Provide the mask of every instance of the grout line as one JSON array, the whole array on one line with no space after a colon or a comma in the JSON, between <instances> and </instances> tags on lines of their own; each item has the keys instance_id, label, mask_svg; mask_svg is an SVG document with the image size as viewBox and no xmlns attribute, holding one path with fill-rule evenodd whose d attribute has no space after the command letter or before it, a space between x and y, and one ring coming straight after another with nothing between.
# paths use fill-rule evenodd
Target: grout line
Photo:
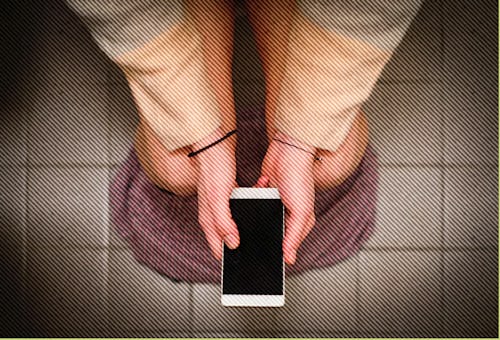
<instances>
[{"instance_id":1,"label":"grout line","mask_svg":"<svg viewBox=\"0 0 500 340\"><path fill-rule=\"evenodd\" d=\"M189 320L188 322L189 328L187 331L190 336L193 332L194 327L194 283L189 283L189 309L188 314Z\"/></svg>"},{"instance_id":2,"label":"grout line","mask_svg":"<svg viewBox=\"0 0 500 340\"><path fill-rule=\"evenodd\" d=\"M445 248L445 217L444 219L445 211L445 168L441 167L439 170L440 180L440 244L441 248ZM445 318L444 311L444 274L445 270L444 265L444 251L441 251L439 255L439 268L440 272L439 293L439 314L440 332L443 334L445 330L444 323ZM439 4L440 28L440 74L439 76L442 84L445 84L443 79L444 65L444 44L443 5L443 1L440 0ZM443 164L445 163L444 155L445 151L445 120L444 116L445 112L443 105L440 105L441 109L440 120L440 146L441 150L440 155L440 163ZM444 98L443 93L443 87L446 85L441 85L438 90L442 98ZM453 168L449 166L446 168Z\"/></svg>"},{"instance_id":3,"label":"grout line","mask_svg":"<svg viewBox=\"0 0 500 340\"><path fill-rule=\"evenodd\" d=\"M27 169L50 169L52 168L65 169L111 169L116 168L120 166L120 164L95 163L60 163L54 162L56 163L39 163L22 165L18 164L6 165L0 165L0 169L24 168Z\"/></svg>"},{"instance_id":4,"label":"grout line","mask_svg":"<svg viewBox=\"0 0 500 340\"><path fill-rule=\"evenodd\" d=\"M25 203L23 221L24 224L22 240L22 252L21 267L20 298L21 324L25 331L31 334L31 325L29 325L27 315L28 313L26 293L27 289L26 284L27 272L28 250L29 221L31 201L31 171L28 167L25 172Z\"/></svg>"},{"instance_id":5,"label":"grout line","mask_svg":"<svg viewBox=\"0 0 500 340\"><path fill-rule=\"evenodd\" d=\"M361 270L361 263L362 251L357 252L357 261L356 272L357 270L356 277L356 287L355 308L355 325L356 329L359 329L361 324Z\"/></svg>"},{"instance_id":6,"label":"grout line","mask_svg":"<svg viewBox=\"0 0 500 340\"><path fill-rule=\"evenodd\" d=\"M104 332L109 333L111 328L110 298L110 291L109 287L110 279L110 253L108 248L105 253L106 261L105 269L104 277L105 275L104 282L103 293L105 301L104 300L103 308L104 310L102 311L104 318Z\"/></svg>"},{"instance_id":7,"label":"grout line","mask_svg":"<svg viewBox=\"0 0 500 340\"><path fill-rule=\"evenodd\" d=\"M444 131L442 126L441 131L441 134L443 134L443 138L440 137L441 141L440 147L442 150L440 157L440 161L437 163L382 163L379 165L383 168L428 168L451 169L475 169L494 168L498 168L498 163L485 163L481 164L479 163L475 164L469 163L452 163L446 164L442 158L444 158L443 151L444 153ZM439 123L442 125L444 121L444 119Z\"/></svg>"},{"instance_id":8,"label":"grout line","mask_svg":"<svg viewBox=\"0 0 500 340\"><path fill-rule=\"evenodd\" d=\"M106 191L107 201L105 205L106 213L106 221L105 226L106 230L105 234L106 240L106 266L104 288L103 286L104 292L103 292L105 299L103 312L104 316L105 331L109 337L112 332L111 312L110 289L110 271L111 273L110 264L110 257L112 250L110 246L111 238L110 209L110 203L109 190L111 182L111 173L113 172L113 168L109 166L106 167L107 175L107 182ZM106 133L107 146L106 159L108 164L110 163L111 147L111 132L109 100L109 85L105 85L107 89L103 92L107 97L105 106L107 130ZM106 68L106 79L110 80L110 69Z\"/></svg>"},{"instance_id":9,"label":"grout line","mask_svg":"<svg viewBox=\"0 0 500 340\"><path fill-rule=\"evenodd\" d=\"M391 168L389 169L398 168L402 168L400 169L409 168L418 169L425 168L423 169L430 168L442 168L443 166L442 164L436 163L420 163L422 164L414 163L380 163L380 168Z\"/></svg>"},{"instance_id":10,"label":"grout line","mask_svg":"<svg viewBox=\"0 0 500 340\"><path fill-rule=\"evenodd\" d=\"M111 79L111 70L110 67L106 68L106 77L107 82L106 87L104 93L106 96L106 101L105 107L106 117L107 131L106 129L107 150L106 155L107 159L106 160L108 165L112 163L111 158L112 151L111 150L111 137L112 133L111 119L110 110L111 112L110 103L111 94L110 91L111 87L108 83ZM109 179L108 181L108 189L111 182ZM110 170L108 173L108 179L110 178Z\"/></svg>"},{"instance_id":11,"label":"grout line","mask_svg":"<svg viewBox=\"0 0 500 340\"><path fill-rule=\"evenodd\" d=\"M451 247L393 247L387 246L389 247L383 247L363 248L363 251L374 252L416 252L420 251L425 252L442 252L465 251L498 251L498 246L473 246Z\"/></svg>"},{"instance_id":12,"label":"grout line","mask_svg":"<svg viewBox=\"0 0 500 340\"><path fill-rule=\"evenodd\" d=\"M89 245L67 244L27 244L27 250L32 251L47 251L45 250L52 251L102 251L111 250L113 251L122 249L118 248L113 248L108 246L102 245L103 246L97 245Z\"/></svg>"},{"instance_id":13,"label":"grout line","mask_svg":"<svg viewBox=\"0 0 500 340\"><path fill-rule=\"evenodd\" d=\"M25 200L25 216L22 246L22 254L23 252L21 267L21 293L20 300L22 317L21 315L21 323L25 329L24 331L31 335L33 332L32 326L28 321L27 293L27 274L29 243L28 241L30 229L30 221L32 201L32 194L31 190L33 170L29 166L32 162L32 140L33 118L31 114L27 114L26 121L26 141L25 139L26 156L24 161L24 165L26 168L25 177L26 175ZM42 16L46 15L45 7L42 8Z\"/></svg>"},{"instance_id":14,"label":"grout line","mask_svg":"<svg viewBox=\"0 0 500 340\"><path fill-rule=\"evenodd\" d=\"M443 0L439 0L440 24L439 28L440 32L439 31L440 38L440 59L439 57L440 63L440 73L439 77L441 84L445 84L443 75L444 73L444 62L445 44L445 40L444 19L444 9Z\"/></svg>"},{"instance_id":15,"label":"grout line","mask_svg":"<svg viewBox=\"0 0 500 340\"><path fill-rule=\"evenodd\" d=\"M331 338L336 337L345 338L349 337L358 338L364 338L371 337L380 338L384 337L393 338L421 337L425 338L430 336L425 333L419 333L418 331L410 332L401 332L393 331L395 332L379 331L363 331L359 332L353 331L338 332L340 331L328 332L323 331L315 332L309 332L280 332L277 334L281 337L290 338L296 337L307 338ZM441 334L434 334L439 337ZM408 334L415 333L412 335Z\"/></svg>"},{"instance_id":16,"label":"grout line","mask_svg":"<svg viewBox=\"0 0 500 340\"><path fill-rule=\"evenodd\" d=\"M106 192L107 199L106 206L106 226L105 224L106 230L106 245L109 251L110 250L112 249L111 241L112 239L112 225L111 221L110 202L111 199L110 194L110 188L112 180L112 174L116 169L112 168L108 168L107 171L107 175L108 179L107 183Z\"/></svg>"}]
</instances>

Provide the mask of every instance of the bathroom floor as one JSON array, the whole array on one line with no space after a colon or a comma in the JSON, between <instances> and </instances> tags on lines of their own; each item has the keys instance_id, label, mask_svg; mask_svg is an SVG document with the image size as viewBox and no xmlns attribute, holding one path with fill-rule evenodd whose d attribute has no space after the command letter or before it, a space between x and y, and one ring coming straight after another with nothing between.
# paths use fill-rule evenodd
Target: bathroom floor
<instances>
[{"instance_id":1,"label":"bathroom floor","mask_svg":"<svg viewBox=\"0 0 500 340\"><path fill-rule=\"evenodd\" d=\"M122 74L97 48L81 24L59 0L15 9L11 19L4 21L12 34L3 37L2 60L7 62L1 78L0 170L0 225L1 291L0 336L79 336L244 337L263 336L280 337L415 336L438 337L497 337L498 239L497 191L498 151L496 4L492 1L466 2L427 0L365 107L371 124L372 141L380 157L381 176L377 231L358 255L330 269L313 271L286 281L286 307L277 309L251 308L226 309L220 306L219 285L173 283L135 261L127 247L109 227L107 186L131 144L137 118L133 103ZM263 106L263 78L248 21L241 10L236 27L234 86L238 108Z\"/></svg>"}]
</instances>

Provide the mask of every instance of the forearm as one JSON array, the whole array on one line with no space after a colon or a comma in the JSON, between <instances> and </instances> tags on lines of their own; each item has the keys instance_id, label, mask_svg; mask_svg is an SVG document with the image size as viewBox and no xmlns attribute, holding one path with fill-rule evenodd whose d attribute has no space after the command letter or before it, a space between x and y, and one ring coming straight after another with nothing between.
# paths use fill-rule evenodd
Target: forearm
<instances>
[{"instance_id":1,"label":"forearm","mask_svg":"<svg viewBox=\"0 0 500 340\"><path fill-rule=\"evenodd\" d=\"M288 134L281 131L275 131L277 132L273 135L273 139L276 139L283 142L288 143L294 146L312 154L317 154L315 153L319 150L316 147L310 144L305 143L299 140Z\"/></svg>"},{"instance_id":2,"label":"forearm","mask_svg":"<svg viewBox=\"0 0 500 340\"><path fill-rule=\"evenodd\" d=\"M192 152L196 152L196 154L190 157L194 157L203 162L208 158L204 156L208 154L209 148L219 148L223 149L227 152L233 157L235 157L236 141L237 135L234 133L228 136L228 131L223 130L223 128L219 126L213 133L191 145L190 150ZM221 148L218 144L224 144Z\"/></svg>"}]
</instances>

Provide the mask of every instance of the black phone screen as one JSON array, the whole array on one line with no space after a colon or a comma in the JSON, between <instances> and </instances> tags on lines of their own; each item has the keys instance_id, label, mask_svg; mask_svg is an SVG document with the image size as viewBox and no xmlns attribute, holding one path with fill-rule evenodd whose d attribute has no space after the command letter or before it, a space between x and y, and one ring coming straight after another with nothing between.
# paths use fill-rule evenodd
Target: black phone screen
<instances>
[{"instance_id":1,"label":"black phone screen","mask_svg":"<svg viewBox=\"0 0 500 340\"><path fill-rule=\"evenodd\" d=\"M283 295L283 253L282 249L283 233L283 205L280 199L240 199L230 199L230 207L233 218L237 225L240 236L240 246L233 251L224 244L223 285L223 294L256 295Z\"/></svg>"}]
</instances>

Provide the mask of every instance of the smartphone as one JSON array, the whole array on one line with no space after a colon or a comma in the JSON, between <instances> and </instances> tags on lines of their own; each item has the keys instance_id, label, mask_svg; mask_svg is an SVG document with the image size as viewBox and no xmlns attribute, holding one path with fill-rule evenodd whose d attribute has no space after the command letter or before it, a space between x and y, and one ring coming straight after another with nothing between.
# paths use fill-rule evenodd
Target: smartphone
<instances>
[{"instance_id":1,"label":"smartphone","mask_svg":"<svg viewBox=\"0 0 500 340\"><path fill-rule=\"evenodd\" d=\"M221 281L221 301L223 306L233 306L280 307L284 305L285 283L285 266L282 246L284 231L284 207L277 188L234 188L230 198L230 207L232 216L238 228L240 237L240 244L237 249L231 250L222 242L223 251Z\"/></svg>"}]
</instances>

